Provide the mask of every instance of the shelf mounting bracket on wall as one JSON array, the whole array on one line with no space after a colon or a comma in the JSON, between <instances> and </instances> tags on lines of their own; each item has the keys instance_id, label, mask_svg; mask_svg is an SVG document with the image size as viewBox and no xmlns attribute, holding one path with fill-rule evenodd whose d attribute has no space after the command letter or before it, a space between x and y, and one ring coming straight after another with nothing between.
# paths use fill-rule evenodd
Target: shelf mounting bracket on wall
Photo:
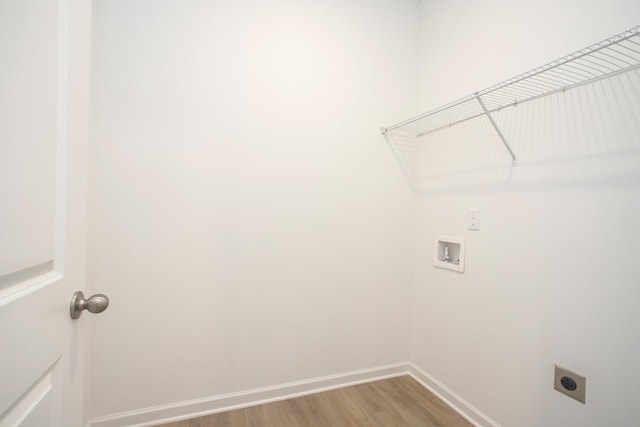
<instances>
[{"instance_id":1,"label":"shelf mounting bracket on wall","mask_svg":"<svg viewBox=\"0 0 640 427\"><path fill-rule=\"evenodd\" d=\"M496 131L499 137L508 151L512 158L513 165L516 166L516 156L506 139L504 135L501 131L491 114L491 113L487 108L482 99L478 93L476 93L475 97L482 108L487 117Z\"/></svg>"}]
</instances>

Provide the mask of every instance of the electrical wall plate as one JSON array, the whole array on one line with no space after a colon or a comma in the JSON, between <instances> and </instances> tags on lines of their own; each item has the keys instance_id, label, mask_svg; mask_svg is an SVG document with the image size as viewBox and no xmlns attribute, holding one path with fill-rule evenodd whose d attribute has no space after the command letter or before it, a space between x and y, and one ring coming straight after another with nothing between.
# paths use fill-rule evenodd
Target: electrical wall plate
<instances>
[{"instance_id":1,"label":"electrical wall plate","mask_svg":"<svg viewBox=\"0 0 640 427\"><path fill-rule=\"evenodd\" d=\"M586 377L559 366L555 364L554 369L554 389L584 404L585 404L586 386Z\"/></svg>"},{"instance_id":2,"label":"electrical wall plate","mask_svg":"<svg viewBox=\"0 0 640 427\"><path fill-rule=\"evenodd\" d=\"M465 246L466 240L460 237L444 236L436 236L435 245L433 265L439 267L449 269L460 272L464 272L465 252Z\"/></svg>"},{"instance_id":3,"label":"electrical wall plate","mask_svg":"<svg viewBox=\"0 0 640 427\"><path fill-rule=\"evenodd\" d=\"M480 209L470 208L468 211L468 230L476 230L476 231L480 229L479 219L480 213Z\"/></svg>"}]
</instances>

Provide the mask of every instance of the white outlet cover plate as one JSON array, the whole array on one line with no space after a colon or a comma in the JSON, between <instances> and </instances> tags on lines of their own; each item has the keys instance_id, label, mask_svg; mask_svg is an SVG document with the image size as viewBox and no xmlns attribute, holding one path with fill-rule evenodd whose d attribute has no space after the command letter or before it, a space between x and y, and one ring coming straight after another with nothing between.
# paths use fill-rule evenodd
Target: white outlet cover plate
<instances>
[{"instance_id":1,"label":"white outlet cover plate","mask_svg":"<svg viewBox=\"0 0 640 427\"><path fill-rule=\"evenodd\" d=\"M480 209L469 209L468 212L468 229L471 230L478 230L480 229L479 220Z\"/></svg>"},{"instance_id":2,"label":"white outlet cover plate","mask_svg":"<svg viewBox=\"0 0 640 427\"><path fill-rule=\"evenodd\" d=\"M586 377L577 373L557 365L554 365L554 389L559 392L564 394L584 404L586 396ZM564 375L574 380L576 386L575 390L569 390L563 387L561 383L561 379Z\"/></svg>"}]
</instances>

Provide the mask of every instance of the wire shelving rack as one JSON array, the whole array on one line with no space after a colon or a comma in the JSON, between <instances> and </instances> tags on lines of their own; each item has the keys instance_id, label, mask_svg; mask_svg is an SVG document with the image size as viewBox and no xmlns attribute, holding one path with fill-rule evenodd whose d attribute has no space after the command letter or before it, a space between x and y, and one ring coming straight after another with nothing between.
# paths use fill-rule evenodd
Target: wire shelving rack
<instances>
[{"instance_id":1,"label":"wire shelving rack","mask_svg":"<svg viewBox=\"0 0 640 427\"><path fill-rule=\"evenodd\" d=\"M417 116L393 125L380 128L382 135L391 134L395 131L401 131L405 136L408 132L417 138L422 136L457 124L472 119L486 115L515 162L516 156L491 114L505 107L513 106L536 99L640 68L640 25L633 28L525 73Z\"/></svg>"}]
</instances>

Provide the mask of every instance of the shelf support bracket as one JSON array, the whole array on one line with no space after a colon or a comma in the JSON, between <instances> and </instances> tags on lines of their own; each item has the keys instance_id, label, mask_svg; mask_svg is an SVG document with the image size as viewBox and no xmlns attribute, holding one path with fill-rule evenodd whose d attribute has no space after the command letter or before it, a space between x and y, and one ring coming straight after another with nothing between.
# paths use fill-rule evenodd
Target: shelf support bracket
<instances>
[{"instance_id":1,"label":"shelf support bracket","mask_svg":"<svg viewBox=\"0 0 640 427\"><path fill-rule=\"evenodd\" d=\"M512 158L514 166L516 162L516 156L497 124L493 118L490 112L485 105L481 97L476 92L475 96L487 117L496 131L501 140L508 151Z\"/></svg>"}]
</instances>

